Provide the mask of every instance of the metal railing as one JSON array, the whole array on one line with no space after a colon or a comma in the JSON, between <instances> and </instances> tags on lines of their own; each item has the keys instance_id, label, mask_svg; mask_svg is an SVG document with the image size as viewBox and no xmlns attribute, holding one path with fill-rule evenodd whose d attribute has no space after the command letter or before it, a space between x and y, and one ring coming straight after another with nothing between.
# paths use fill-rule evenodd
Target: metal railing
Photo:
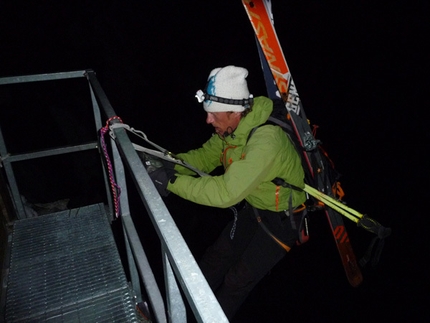
<instances>
[{"instance_id":1,"label":"metal railing","mask_svg":"<svg viewBox=\"0 0 430 323\"><path fill-rule=\"evenodd\" d=\"M137 296L137 302L142 301L141 282L144 287L152 309L153 320L160 323L165 322L187 322L186 306L181 294L185 296L195 317L198 322L219 323L228 321L168 210L152 182L144 166L126 132L123 128L115 127L111 129L112 164L114 165L116 183L121 187L120 204L121 208L120 215L123 227L129 272L132 286ZM150 217L161 244L165 289L165 300L161 293L131 216L127 192L126 173L130 175L140 198L146 209L147 213L140 215ZM81 77L85 77L88 81L97 131L102 127L101 114L108 120L116 115L106 95L92 70L0 78L0 85ZM11 156L7 150L0 130L0 164L5 170L18 218L24 218L25 214L18 187L13 174L12 163L16 161L79 151L88 149L97 148L97 143L93 143ZM108 193L108 205L113 210L112 201ZM105 177L107 190L109 189L107 178ZM113 118L112 123L119 122Z\"/></svg>"}]
</instances>

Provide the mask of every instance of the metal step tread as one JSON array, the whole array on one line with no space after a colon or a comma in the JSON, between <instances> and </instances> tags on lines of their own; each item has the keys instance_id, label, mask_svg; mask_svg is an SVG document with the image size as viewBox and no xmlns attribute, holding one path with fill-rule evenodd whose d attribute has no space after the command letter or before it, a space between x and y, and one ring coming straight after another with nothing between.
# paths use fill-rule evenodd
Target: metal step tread
<instances>
[{"instance_id":1,"label":"metal step tread","mask_svg":"<svg viewBox=\"0 0 430 323\"><path fill-rule=\"evenodd\" d=\"M16 221L13 228L5 310L5 322L137 322L134 300L129 287L103 204L97 204L33 218Z\"/></svg>"}]
</instances>

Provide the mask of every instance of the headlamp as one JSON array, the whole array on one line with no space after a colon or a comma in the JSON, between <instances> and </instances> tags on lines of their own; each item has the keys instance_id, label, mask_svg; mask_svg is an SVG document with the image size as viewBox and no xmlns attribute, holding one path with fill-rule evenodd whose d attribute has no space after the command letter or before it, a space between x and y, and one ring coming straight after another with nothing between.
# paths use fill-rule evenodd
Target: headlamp
<instances>
[{"instance_id":1,"label":"headlamp","mask_svg":"<svg viewBox=\"0 0 430 323\"><path fill-rule=\"evenodd\" d=\"M198 90L196 93L195 97L196 97L199 103L202 103L205 99L205 94L202 90Z\"/></svg>"}]
</instances>

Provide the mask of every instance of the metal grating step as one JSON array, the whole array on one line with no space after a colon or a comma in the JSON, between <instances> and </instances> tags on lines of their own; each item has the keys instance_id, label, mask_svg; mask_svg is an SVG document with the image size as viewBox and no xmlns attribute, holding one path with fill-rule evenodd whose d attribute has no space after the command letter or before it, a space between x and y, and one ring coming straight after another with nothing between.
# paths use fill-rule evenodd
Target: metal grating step
<instances>
[{"instance_id":1,"label":"metal grating step","mask_svg":"<svg viewBox=\"0 0 430 323\"><path fill-rule=\"evenodd\" d=\"M134 301L129 288L103 204L98 204L38 217L16 221L13 230L9 273L8 278L5 311L6 322L137 322Z\"/></svg>"}]
</instances>

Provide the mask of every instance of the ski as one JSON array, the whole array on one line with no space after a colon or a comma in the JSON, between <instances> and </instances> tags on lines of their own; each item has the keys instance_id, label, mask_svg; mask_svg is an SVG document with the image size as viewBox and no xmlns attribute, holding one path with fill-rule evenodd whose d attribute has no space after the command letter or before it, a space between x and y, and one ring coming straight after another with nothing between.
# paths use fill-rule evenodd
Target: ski
<instances>
[{"instance_id":1,"label":"ski","mask_svg":"<svg viewBox=\"0 0 430 323\"><path fill-rule=\"evenodd\" d=\"M261 62L269 97L273 99L281 98L284 103L296 136L303 150L303 156L314 185L320 191L329 196L333 196L332 187L324 167L318 146L318 142L314 137L309 125L293 80L274 27L270 0L241 0L254 30ZM348 281L354 287L359 285L363 279L344 224L342 216L331 208L325 207L324 210L336 243Z\"/></svg>"}]
</instances>

